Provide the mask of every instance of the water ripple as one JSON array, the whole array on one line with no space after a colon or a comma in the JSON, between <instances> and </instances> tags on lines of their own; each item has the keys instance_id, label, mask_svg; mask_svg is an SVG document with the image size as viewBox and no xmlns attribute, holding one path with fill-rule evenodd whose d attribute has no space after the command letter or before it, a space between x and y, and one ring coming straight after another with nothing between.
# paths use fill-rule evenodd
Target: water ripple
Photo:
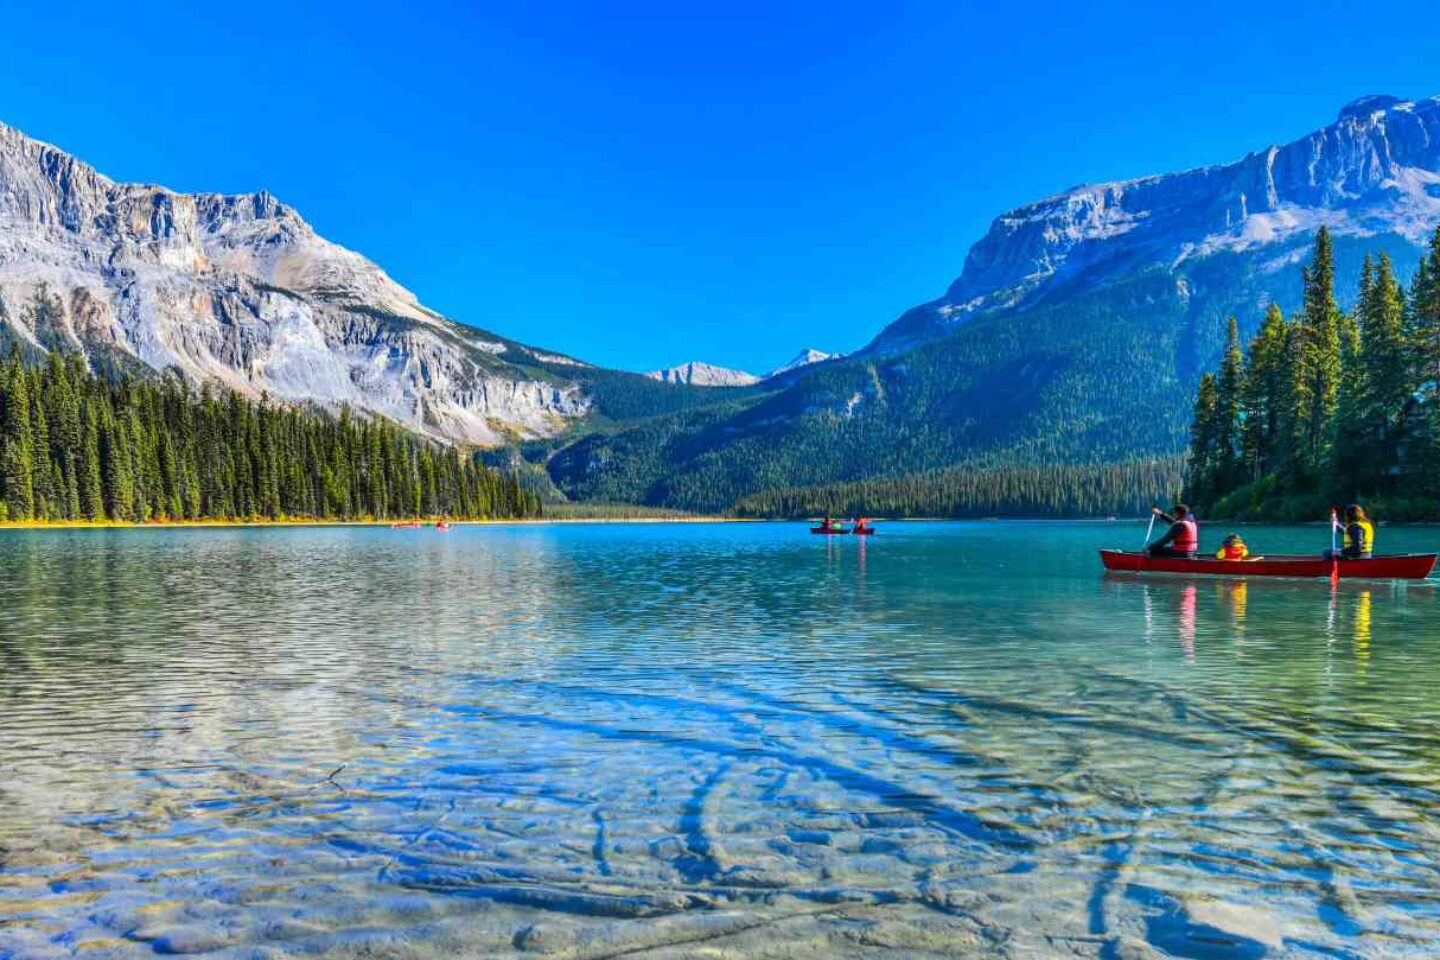
<instances>
[{"instance_id":1,"label":"water ripple","mask_svg":"<svg viewBox=\"0 0 1440 960\"><path fill-rule=\"evenodd\" d=\"M356 529L0 532L0 958L190 954L222 957L540 955L559 957L713 956L1428 957L1440 953L1440 716L1432 677L1440 652L1435 586L1102 578L1092 549L1136 536L1130 525L891 524L871 543L812 538L793 525L460 528L450 533ZM1267 550L1306 549L1313 531L1255 530ZM1397 550L1424 546L1428 532L1387 531Z\"/></svg>"}]
</instances>

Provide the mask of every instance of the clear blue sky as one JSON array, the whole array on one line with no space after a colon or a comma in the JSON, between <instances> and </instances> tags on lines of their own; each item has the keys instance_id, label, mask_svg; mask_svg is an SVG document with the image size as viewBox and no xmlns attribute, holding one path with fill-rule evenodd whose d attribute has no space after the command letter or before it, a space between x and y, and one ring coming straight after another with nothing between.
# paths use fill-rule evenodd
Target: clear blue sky
<instances>
[{"instance_id":1,"label":"clear blue sky","mask_svg":"<svg viewBox=\"0 0 1440 960\"><path fill-rule=\"evenodd\" d=\"M696 358L763 372L803 347L854 350L907 307L942 293L996 213L1077 183L1160 172L1227 160L1329 123L1342 104L1362 94L1440 95L1440 31L1432 2L1387 4L1023 3L648 4L262 3L6 4L0 74L0 119L80 155L114 178L162 183L175 189L239 192L266 188L298 209L323 235L368 255L431 306L461 320L614 367L639 369Z\"/></svg>"}]
</instances>

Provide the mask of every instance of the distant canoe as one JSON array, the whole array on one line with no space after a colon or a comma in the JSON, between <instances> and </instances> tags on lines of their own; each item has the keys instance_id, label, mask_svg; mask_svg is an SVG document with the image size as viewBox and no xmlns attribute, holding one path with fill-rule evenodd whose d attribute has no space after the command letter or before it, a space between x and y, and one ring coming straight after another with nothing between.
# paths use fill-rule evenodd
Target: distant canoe
<instances>
[{"instance_id":1,"label":"distant canoe","mask_svg":"<svg viewBox=\"0 0 1440 960\"><path fill-rule=\"evenodd\" d=\"M1335 568L1342 579L1425 579L1434 568L1437 558L1436 554L1414 554L1379 556L1368 559L1342 559L1333 562L1318 556L1265 556L1252 560L1224 560L1212 558L1152 557L1145 553L1101 549L1100 556L1105 569L1118 572L1211 575L1237 577L1276 577L1327 578Z\"/></svg>"}]
</instances>

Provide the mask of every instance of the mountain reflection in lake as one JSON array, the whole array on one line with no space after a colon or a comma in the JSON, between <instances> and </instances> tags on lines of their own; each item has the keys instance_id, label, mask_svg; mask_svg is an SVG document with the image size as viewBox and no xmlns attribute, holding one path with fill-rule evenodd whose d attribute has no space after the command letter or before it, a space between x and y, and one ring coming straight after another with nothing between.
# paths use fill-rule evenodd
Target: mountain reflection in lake
<instances>
[{"instance_id":1,"label":"mountain reflection in lake","mask_svg":"<svg viewBox=\"0 0 1440 960\"><path fill-rule=\"evenodd\" d=\"M1432 957L1440 952L1440 632L1435 585L1104 577L1094 548L1139 542L1139 524L890 524L872 541L815 537L792 524L461 527L449 533L368 529L0 531L0 957L139 956L176 952L228 957L537 955L604 956ZM1321 549L1323 530L1254 529L1246 540L1270 551ZM1440 530L1382 530L1385 550L1434 548Z\"/></svg>"}]
</instances>

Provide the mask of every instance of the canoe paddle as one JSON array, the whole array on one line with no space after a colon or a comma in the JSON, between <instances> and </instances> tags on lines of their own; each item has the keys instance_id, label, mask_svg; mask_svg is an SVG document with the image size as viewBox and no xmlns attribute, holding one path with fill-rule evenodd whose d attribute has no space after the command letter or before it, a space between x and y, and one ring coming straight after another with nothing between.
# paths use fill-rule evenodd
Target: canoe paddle
<instances>
[{"instance_id":1,"label":"canoe paddle","mask_svg":"<svg viewBox=\"0 0 1440 960\"><path fill-rule=\"evenodd\" d=\"M1332 507L1330 513L1332 536L1331 565L1330 579L1332 586L1338 584L1339 577L1338 566L1338 543L1337 534L1339 527L1336 508Z\"/></svg>"},{"instance_id":2,"label":"canoe paddle","mask_svg":"<svg viewBox=\"0 0 1440 960\"><path fill-rule=\"evenodd\" d=\"M1149 522L1142 550L1149 545L1152 533L1156 515L1155 509L1152 505L1152 511L1150 515Z\"/></svg>"}]
</instances>

